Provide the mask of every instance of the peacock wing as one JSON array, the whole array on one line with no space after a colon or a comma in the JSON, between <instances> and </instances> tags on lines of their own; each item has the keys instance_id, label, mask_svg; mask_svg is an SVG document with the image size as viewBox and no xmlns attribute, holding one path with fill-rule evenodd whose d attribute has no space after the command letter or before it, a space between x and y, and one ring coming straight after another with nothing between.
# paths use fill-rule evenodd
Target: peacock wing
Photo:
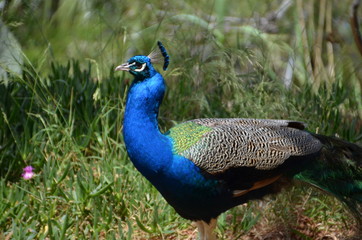
<instances>
[{"instance_id":1,"label":"peacock wing","mask_svg":"<svg viewBox=\"0 0 362 240\"><path fill-rule=\"evenodd\" d=\"M207 173L215 175L236 168L250 167L259 170L271 170L283 164L290 156L302 156L311 154L317 152L321 149L322 145L319 141L306 131L302 131L305 127L304 123L295 121L283 120L247 119L234 118L232 119L197 119L185 122L170 129L168 134L173 141L173 149L175 153L193 161L199 167Z\"/></svg>"}]
</instances>

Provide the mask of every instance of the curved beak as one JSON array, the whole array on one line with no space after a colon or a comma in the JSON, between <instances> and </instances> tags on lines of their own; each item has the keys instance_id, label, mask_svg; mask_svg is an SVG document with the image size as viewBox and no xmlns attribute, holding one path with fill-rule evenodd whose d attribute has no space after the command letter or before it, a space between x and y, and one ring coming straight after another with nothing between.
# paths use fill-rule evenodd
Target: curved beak
<instances>
[{"instance_id":1,"label":"curved beak","mask_svg":"<svg viewBox=\"0 0 362 240\"><path fill-rule=\"evenodd\" d=\"M130 66L134 65L133 64L125 63L123 64L122 64L116 67L115 70L116 71L130 71Z\"/></svg>"}]
</instances>

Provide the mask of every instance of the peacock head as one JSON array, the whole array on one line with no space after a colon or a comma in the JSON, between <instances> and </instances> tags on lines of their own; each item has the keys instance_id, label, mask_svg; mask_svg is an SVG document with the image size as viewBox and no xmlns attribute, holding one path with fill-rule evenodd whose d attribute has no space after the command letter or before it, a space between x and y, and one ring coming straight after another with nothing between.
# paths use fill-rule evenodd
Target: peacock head
<instances>
[{"instance_id":1,"label":"peacock head","mask_svg":"<svg viewBox=\"0 0 362 240\"><path fill-rule=\"evenodd\" d=\"M156 71L152 65L151 60L149 57L140 55L136 55L138 56L131 57L127 62L116 67L115 71L127 71L133 75L134 75L136 79L142 79L152 77L156 72Z\"/></svg>"},{"instance_id":2,"label":"peacock head","mask_svg":"<svg viewBox=\"0 0 362 240\"><path fill-rule=\"evenodd\" d=\"M148 55L149 56L138 55L130 58L127 62L116 67L115 71L127 71L136 77L135 78L135 79L139 79L141 80L147 78L153 77L157 72L154 68L152 64L152 63L160 61L159 60L159 53L161 53L164 59L164 62L163 69L166 70L168 66L169 62L169 57L166 51L166 50L160 41L157 42L160 52L159 51L155 51Z\"/></svg>"}]
</instances>

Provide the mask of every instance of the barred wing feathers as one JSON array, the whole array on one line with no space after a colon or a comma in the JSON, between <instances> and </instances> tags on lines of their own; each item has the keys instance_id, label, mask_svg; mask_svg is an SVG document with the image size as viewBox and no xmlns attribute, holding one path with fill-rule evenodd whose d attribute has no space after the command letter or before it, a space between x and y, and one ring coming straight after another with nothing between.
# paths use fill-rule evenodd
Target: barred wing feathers
<instances>
[{"instance_id":1,"label":"barred wing feathers","mask_svg":"<svg viewBox=\"0 0 362 240\"><path fill-rule=\"evenodd\" d=\"M233 168L246 167L252 167L259 170L271 170L283 164L290 156L302 156L312 154L317 152L321 149L322 145L320 141L304 130L305 124L301 122L285 120L243 119L197 119L185 122L170 129L168 133L173 140L175 153L193 161L198 167L211 174L218 174Z\"/></svg>"}]
</instances>

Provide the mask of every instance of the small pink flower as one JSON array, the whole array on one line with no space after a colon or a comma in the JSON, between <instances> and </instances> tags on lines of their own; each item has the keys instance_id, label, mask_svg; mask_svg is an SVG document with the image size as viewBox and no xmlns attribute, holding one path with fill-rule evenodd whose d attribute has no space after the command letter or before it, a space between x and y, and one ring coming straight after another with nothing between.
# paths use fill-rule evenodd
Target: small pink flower
<instances>
[{"instance_id":1,"label":"small pink flower","mask_svg":"<svg viewBox=\"0 0 362 240\"><path fill-rule=\"evenodd\" d=\"M33 173L34 168L31 166L25 166L27 167L23 168L23 172L22 175L23 179L27 180L31 179L34 175L34 171Z\"/></svg>"}]
</instances>

